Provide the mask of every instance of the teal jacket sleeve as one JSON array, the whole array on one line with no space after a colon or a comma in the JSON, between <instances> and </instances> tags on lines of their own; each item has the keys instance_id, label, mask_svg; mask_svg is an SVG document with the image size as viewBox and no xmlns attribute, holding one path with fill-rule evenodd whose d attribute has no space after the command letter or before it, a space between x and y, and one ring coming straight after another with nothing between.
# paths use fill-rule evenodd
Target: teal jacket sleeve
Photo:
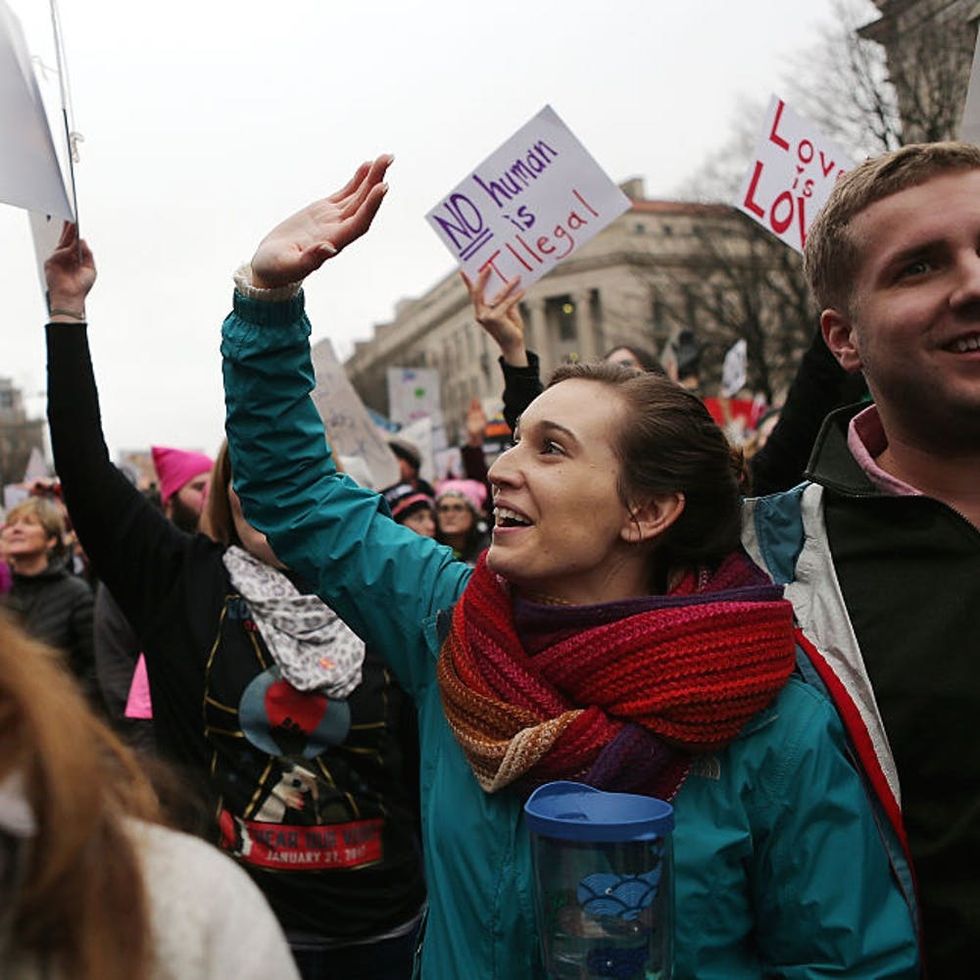
<instances>
[{"instance_id":1,"label":"teal jacket sleeve","mask_svg":"<svg viewBox=\"0 0 980 980\"><path fill-rule=\"evenodd\" d=\"M344 619L350 627L385 658L406 690L415 695L432 680L434 665L422 628L439 611L455 603L469 578L470 568L454 559L451 550L391 521L383 497L336 473L321 419L309 395L315 384L309 349L310 324L304 312L302 294L287 302L265 303L234 294L234 308L223 324L222 348L228 435L234 483L249 522L267 535L275 554Z\"/></svg>"},{"instance_id":2,"label":"teal jacket sleeve","mask_svg":"<svg viewBox=\"0 0 980 980\"><path fill-rule=\"evenodd\" d=\"M920 960L913 913L896 879L861 777L850 759L844 730L832 705L812 688L806 688L807 703L799 706L788 739L780 745L771 780L763 780L756 789L763 803L754 878L757 937L767 977L802 978L853 976L884 978L914 978L920 976Z\"/></svg>"}]
</instances>

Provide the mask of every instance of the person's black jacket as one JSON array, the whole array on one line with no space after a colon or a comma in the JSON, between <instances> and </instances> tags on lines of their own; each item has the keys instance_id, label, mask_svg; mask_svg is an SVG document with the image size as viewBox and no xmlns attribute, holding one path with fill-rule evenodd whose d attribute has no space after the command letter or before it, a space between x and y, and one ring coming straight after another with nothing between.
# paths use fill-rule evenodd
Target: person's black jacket
<instances>
[{"instance_id":1,"label":"person's black jacket","mask_svg":"<svg viewBox=\"0 0 980 980\"><path fill-rule=\"evenodd\" d=\"M0 601L17 616L27 631L34 637L62 651L66 656L71 669L90 699L95 696L93 637L93 596L87 582L69 572L63 560L53 560L44 571L36 575L24 575L14 572L12 588Z\"/></svg>"}]
</instances>

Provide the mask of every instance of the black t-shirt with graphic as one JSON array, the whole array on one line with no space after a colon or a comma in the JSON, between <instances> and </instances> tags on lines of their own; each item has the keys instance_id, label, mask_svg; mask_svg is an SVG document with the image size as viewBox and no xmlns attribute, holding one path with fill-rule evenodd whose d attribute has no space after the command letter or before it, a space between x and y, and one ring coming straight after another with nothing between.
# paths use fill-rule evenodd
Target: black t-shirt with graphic
<instances>
[{"instance_id":1,"label":"black t-shirt with graphic","mask_svg":"<svg viewBox=\"0 0 980 980\"><path fill-rule=\"evenodd\" d=\"M111 464L103 440L96 392L84 326L48 325L49 418L55 461L76 531L99 577L107 585L140 639L147 664L159 751L191 776L212 809L214 839L237 858L261 887L284 928L341 942L382 934L413 918L425 898L417 837L417 734L412 706L381 661L367 652L361 685L342 703L295 690L281 678L244 601L233 588L222 560L224 547L203 536L184 534L152 507Z\"/></svg>"}]
</instances>

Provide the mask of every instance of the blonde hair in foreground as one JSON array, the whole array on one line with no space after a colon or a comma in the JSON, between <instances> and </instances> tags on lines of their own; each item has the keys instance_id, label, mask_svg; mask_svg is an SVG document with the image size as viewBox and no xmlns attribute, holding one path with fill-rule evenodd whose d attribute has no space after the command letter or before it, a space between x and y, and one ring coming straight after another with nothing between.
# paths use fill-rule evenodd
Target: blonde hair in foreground
<instances>
[{"instance_id":1,"label":"blonde hair in foreground","mask_svg":"<svg viewBox=\"0 0 980 980\"><path fill-rule=\"evenodd\" d=\"M145 892L136 850L124 825L127 817L158 820L157 798L132 755L91 712L56 652L26 636L7 614L0 612L0 780L19 772L38 829L29 843L20 887L14 895L0 896L10 920L12 949L3 950L6 958L21 956L71 980L146 980L149 971L151 942Z\"/></svg>"}]
</instances>

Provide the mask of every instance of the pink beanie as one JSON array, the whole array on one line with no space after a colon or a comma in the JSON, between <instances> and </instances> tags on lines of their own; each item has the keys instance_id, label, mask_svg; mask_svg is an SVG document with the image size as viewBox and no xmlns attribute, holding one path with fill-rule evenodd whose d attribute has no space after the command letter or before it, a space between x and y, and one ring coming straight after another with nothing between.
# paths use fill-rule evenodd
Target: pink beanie
<instances>
[{"instance_id":1,"label":"pink beanie","mask_svg":"<svg viewBox=\"0 0 980 980\"><path fill-rule=\"evenodd\" d=\"M482 513L487 497L486 485L476 480L466 479L450 479L437 483L437 500L444 495L453 495L463 497L470 505L477 514Z\"/></svg>"},{"instance_id":2,"label":"pink beanie","mask_svg":"<svg viewBox=\"0 0 980 980\"><path fill-rule=\"evenodd\" d=\"M185 451L173 448L154 446L150 449L159 480L161 498L164 504L186 484L202 473L210 472L213 467L213 460L201 453Z\"/></svg>"}]
</instances>

